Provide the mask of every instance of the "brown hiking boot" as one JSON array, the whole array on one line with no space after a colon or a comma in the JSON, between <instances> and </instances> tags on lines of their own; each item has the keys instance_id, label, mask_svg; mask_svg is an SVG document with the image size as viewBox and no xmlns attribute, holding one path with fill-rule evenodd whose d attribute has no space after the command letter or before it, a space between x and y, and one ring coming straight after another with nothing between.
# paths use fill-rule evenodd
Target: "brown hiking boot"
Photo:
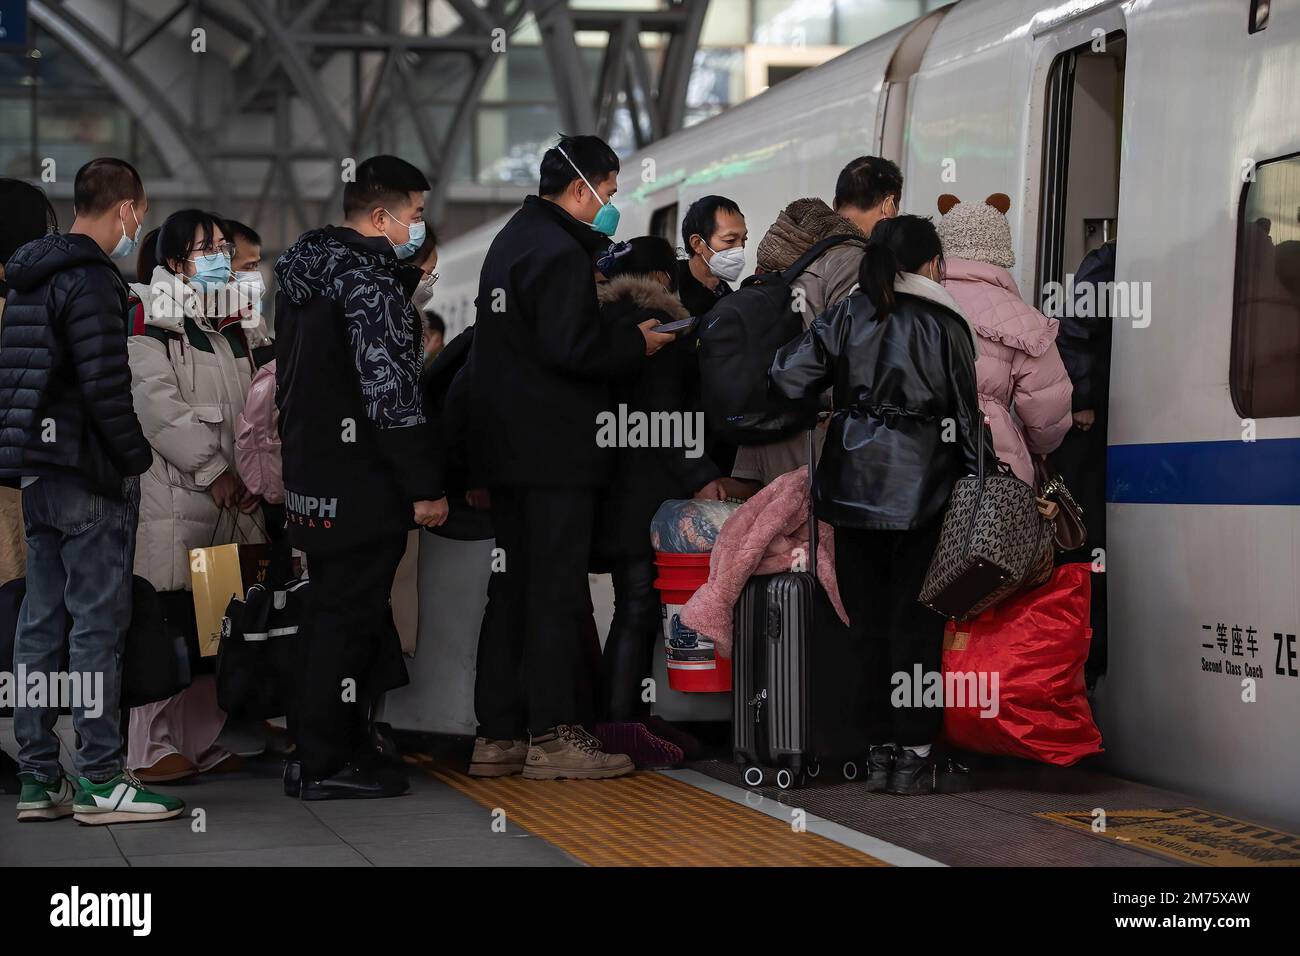
<instances>
[{"instance_id":1,"label":"brown hiking boot","mask_svg":"<svg viewBox=\"0 0 1300 956\"><path fill-rule=\"evenodd\" d=\"M521 740L506 740L492 741L479 736L475 742L468 771L469 775L477 777L498 777L519 773L523 770L528 747L527 743Z\"/></svg>"},{"instance_id":2,"label":"brown hiking boot","mask_svg":"<svg viewBox=\"0 0 1300 956\"><path fill-rule=\"evenodd\" d=\"M558 725L555 732L532 738L522 776L527 779L600 779L616 777L629 773L634 769L633 761L625 754L608 754L602 751L600 741L576 725Z\"/></svg>"}]
</instances>

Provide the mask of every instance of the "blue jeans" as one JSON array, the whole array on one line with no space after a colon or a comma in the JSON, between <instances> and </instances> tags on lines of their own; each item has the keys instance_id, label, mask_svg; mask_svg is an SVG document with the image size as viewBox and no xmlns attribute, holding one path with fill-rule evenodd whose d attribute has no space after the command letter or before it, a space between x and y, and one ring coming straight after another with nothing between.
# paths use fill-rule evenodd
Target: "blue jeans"
<instances>
[{"instance_id":1,"label":"blue jeans","mask_svg":"<svg viewBox=\"0 0 1300 956\"><path fill-rule=\"evenodd\" d=\"M70 704L77 738L76 773L100 784L122 772L123 750L119 714L122 652L131 617L132 576L139 511L139 479L126 478L121 499L93 493L76 476L44 476L24 490L22 500L28 550L26 595L20 611L15 642L14 663L15 673L54 675L64 670L87 678L102 674L102 697L91 702L84 693ZM14 706L14 728L19 747L19 768L48 783L60 780L59 741L54 731L60 701L46 701L56 706Z\"/></svg>"}]
</instances>

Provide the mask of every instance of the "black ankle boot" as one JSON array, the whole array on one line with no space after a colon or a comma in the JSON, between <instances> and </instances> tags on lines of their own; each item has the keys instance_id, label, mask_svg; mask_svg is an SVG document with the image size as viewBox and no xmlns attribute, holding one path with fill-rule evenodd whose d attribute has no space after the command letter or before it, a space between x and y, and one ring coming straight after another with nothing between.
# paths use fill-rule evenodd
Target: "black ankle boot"
<instances>
[{"instance_id":1,"label":"black ankle boot","mask_svg":"<svg viewBox=\"0 0 1300 956\"><path fill-rule=\"evenodd\" d=\"M889 793L899 795L915 795L934 793L937 773L937 763L933 751L929 756L921 757L905 747L900 747L892 770L889 774L885 790Z\"/></svg>"},{"instance_id":2,"label":"black ankle boot","mask_svg":"<svg viewBox=\"0 0 1300 956\"><path fill-rule=\"evenodd\" d=\"M866 764L866 775L864 781L865 789L870 792L880 792L885 790L897 760L898 752L898 745L876 745L869 748Z\"/></svg>"},{"instance_id":3,"label":"black ankle boot","mask_svg":"<svg viewBox=\"0 0 1300 956\"><path fill-rule=\"evenodd\" d=\"M409 790L409 779L403 770L376 762L352 762L328 778L312 780L302 779L300 789L300 799L306 801L317 800L383 798L400 796Z\"/></svg>"}]
</instances>

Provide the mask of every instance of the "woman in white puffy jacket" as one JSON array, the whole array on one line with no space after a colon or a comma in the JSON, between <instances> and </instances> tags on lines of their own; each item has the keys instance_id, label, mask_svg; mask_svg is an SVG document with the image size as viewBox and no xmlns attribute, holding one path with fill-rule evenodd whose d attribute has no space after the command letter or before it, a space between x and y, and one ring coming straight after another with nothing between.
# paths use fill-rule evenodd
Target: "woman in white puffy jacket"
<instances>
[{"instance_id":1,"label":"woman in white puffy jacket","mask_svg":"<svg viewBox=\"0 0 1300 956\"><path fill-rule=\"evenodd\" d=\"M191 590L189 550L216 544L264 541L256 512L260 503L239 478L235 462L235 428L254 371L250 351L237 317L224 321L220 316L230 311L231 249L220 219L192 208L174 213L161 225L153 250L145 248L140 261L156 260L149 282L131 285L139 301L128 346L134 406L155 457L149 471L141 477L141 500L134 572L150 581L158 592ZM216 703L215 680L203 674L188 688L168 700L132 709L127 763L145 780L175 780L216 766L231 755L215 742L226 720Z\"/></svg>"}]
</instances>

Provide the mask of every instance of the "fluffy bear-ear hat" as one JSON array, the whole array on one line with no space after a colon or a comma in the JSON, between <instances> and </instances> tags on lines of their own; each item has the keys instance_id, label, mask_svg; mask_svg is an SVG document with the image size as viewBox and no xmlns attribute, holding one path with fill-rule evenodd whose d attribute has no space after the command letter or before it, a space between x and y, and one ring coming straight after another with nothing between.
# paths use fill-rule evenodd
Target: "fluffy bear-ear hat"
<instances>
[{"instance_id":1,"label":"fluffy bear-ear hat","mask_svg":"<svg viewBox=\"0 0 1300 956\"><path fill-rule=\"evenodd\" d=\"M945 194L939 197L938 208L942 216L936 228L942 244L945 257L983 262L1011 269L1015 263L1009 223L1005 215L1010 206L1010 198L1003 193L995 193L982 202L961 202L956 196Z\"/></svg>"}]
</instances>

